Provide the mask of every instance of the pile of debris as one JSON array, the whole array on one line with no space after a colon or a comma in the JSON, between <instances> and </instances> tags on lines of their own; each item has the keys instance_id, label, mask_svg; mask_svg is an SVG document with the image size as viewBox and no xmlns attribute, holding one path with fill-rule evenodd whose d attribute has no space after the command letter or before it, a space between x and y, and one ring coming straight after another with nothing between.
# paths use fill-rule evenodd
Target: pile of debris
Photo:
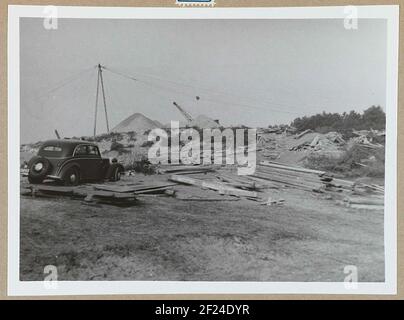
<instances>
[{"instance_id":1,"label":"pile of debris","mask_svg":"<svg viewBox=\"0 0 404 320\"><path fill-rule=\"evenodd\" d=\"M354 129L353 134L357 136L353 138L352 137L351 142L361 146L365 148L375 149L379 149L384 147L385 141L385 131L371 130L365 130L355 131Z\"/></svg>"},{"instance_id":2,"label":"pile of debris","mask_svg":"<svg viewBox=\"0 0 404 320\"><path fill-rule=\"evenodd\" d=\"M245 184L241 182L233 181L230 177L231 180L226 179L226 181L218 182L201 179L192 178L187 176L181 175L171 175L168 180L187 185L197 186L203 189L207 189L216 191L222 195L226 195L238 197L243 197L249 199L255 199L259 197L256 191L246 190L244 188L250 188L253 190L256 188L251 184Z\"/></svg>"},{"instance_id":3,"label":"pile of debris","mask_svg":"<svg viewBox=\"0 0 404 320\"><path fill-rule=\"evenodd\" d=\"M205 173L210 172L215 170L218 166L210 165L160 165L157 171L157 173L162 174L174 174L178 175L183 174L190 174Z\"/></svg>"},{"instance_id":4,"label":"pile of debris","mask_svg":"<svg viewBox=\"0 0 404 320\"><path fill-rule=\"evenodd\" d=\"M326 194L331 199L339 200L345 205L353 207L379 208L383 203L384 188L380 185L359 183L335 178L327 172L286 165L274 162L261 161L254 174L247 176L239 176L233 168L209 165L172 165L161 166L158 170L158 175L144 177L145 181L126 176L119 182L99 184L88 184L72 187L68 187L50 184L36 185L24 184L21 188L21 194L30 196L55 197L61 196L81 200L84 204L100 203L121 206L129 206L136 205L140 197L153 196L173 197L179 200L212 201L236 201L242 199L253 201L262 205L281 205L285 204L285 199L274 199L271 189L281 190L291 188L322 194Z\"/></svg>"},{"instance_id":5,"label":"pile of debris","mask_svg":"<svg viewBox=\"0 0 404 320\"><path fill-rule=\"evenodd\" d=\"M289 134L293 134L296 133L297 129L294 127L287 125L273 125L275 126L270 126L267 128L261 128L257 130L257 132L258 134L263 133L269 134L270 133L281 134L285 133Z\"/></svg>"},{"instance_id":6,"label":"pile of debris","mask_svg":"<svg viewBox=\"0 0 404 320\"><path fill-rule=\"evenodd\" d=\"M346 141L342 137L342 135L336 132L330 132L326 134L318 134L314 136L311 140L305 139L303 142L291 147L289 150L292 151L300 151L305 150L316 151L333 152L337 152L341 151L341 147L345 145ZM303 133L308 134L307 130ZM299 135L299 139L302 134Z\"/></svg>"},{"instance_id":7,"label":"pile of debris","mask_svg":"<svg viewBox=\"0 0 404 320\"><path fill-rule=\"evenodd\" d=\"M314 131L310 129L308 129L300 133L295 135L295 139L299 139L305 135Z\"/></svg>"},{"instance_id":8,"label":"pile of debris","mask_svg":"<svg viewBox=\"0 0 404 320\"><path fill-rule=\"evenodd\" d=\"M322 193L329 191L341 192L349 190L349 191L353 190L354 184L353 182L333 178L333 176L324 171L310 169L299 167L288 166L274 162L262 161L257 168L256 173L252 176L261 179L271 181L274 187L289 186L304 190Z\"/></svg>"},{"instance_id":9,"label":"pile of debris","mask_svg":"<svg viewBox=\"0 0 404 320\"><path fill-rule=\"evenodd\" d=\"M237 176L235 173L224 168L216 168L214 175L219 181L213 179L211 174L206 177L192 178L183 174L185 172L179 172L170 176L169 181L188 186L200 187L203 190L213 190L223 195L257 201L262 204L271 205L283 205L284 199L273 200L266 189L274 189L293 188L321 194L326 194L331 199L335 199L348 206L353 207L361 206L371 209L379 209L384 202L384 187L380 185L360 183L336 178L328 172L286 165L274 162L266 161L262 161L253 175L249 176ZM194 165L192 170L187 173L202 173Z\"/></svg>"},{"instance_id":10,"label":"pile of debris","mask_svg":"<svg viewBox=\"0 0 404 320\"><path fill-rule=\"evenodd\" d=\"M252 177L263 180L268 181L273 188L289 187L319 193L327 193L332 197L334 195L343 200L346 205L365 205L369 208L378 209L370 206L379 206L383 204L384 191L384 187L379 185L371 184L358 183L351 181L334 178L332 174L322 171L284 165L274 162L262 161L258 167L256 172ZM358 197L353 198L350 196L363 196L363 198Z\"/></svg>"},{"instance_id":11,"label":"pile of debris","mask_svg":"<svg viewBox=\"0 0 404 320\"><path fill-rule=\"evenodd\" d=\"M52 184L41 184L36 185L28 184L21 187L21 194L26 196L51 198L54 197L68 197L75 200L81 200L86 204L95 204L99 203L125 207L136 205L140 196L148 195L163 194L171 196L175 193L171 188L177 184L175 183L160 182L148 183L144 183L140 182L136 183L124 183L119 184L115 183L95 184L85 184L77 186L63 186Z\"/></svg>"},{"instance_id":12,"label":"pile of debris","mask_svg":"<svg viewBox=\"0 0 404 320\"><path fill-rule=\"evenodd\" d=\"M276 140L265 134L261 133L262 134L257 134L257 152L260 152L260 155L266 158L268 158L272 160L279 158L280 154L279 150L279 146Z\"/></svg>"}]
</instances>

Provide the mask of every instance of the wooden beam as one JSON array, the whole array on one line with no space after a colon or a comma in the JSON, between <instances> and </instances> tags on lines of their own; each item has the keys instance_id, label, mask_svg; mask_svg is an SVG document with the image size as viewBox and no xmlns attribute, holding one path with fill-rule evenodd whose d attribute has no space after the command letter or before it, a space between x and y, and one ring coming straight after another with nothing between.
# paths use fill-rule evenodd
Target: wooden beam
<instances>
[{"instance_id":1,"label":"wooden beam","mask_svg":"<svg viewBox=\"0 0 404 320\"><path fill-rule=\"evenodd\" d=\"M257 192L243 190L228 186L224 184L196 179L181 175L171 175L169 178L170 181L178 182L183 184L196 186L205 189L209 189L217 191L222 194L237 196L247 197L252 198L258 198Z\"/></svg>"}]
</instances>

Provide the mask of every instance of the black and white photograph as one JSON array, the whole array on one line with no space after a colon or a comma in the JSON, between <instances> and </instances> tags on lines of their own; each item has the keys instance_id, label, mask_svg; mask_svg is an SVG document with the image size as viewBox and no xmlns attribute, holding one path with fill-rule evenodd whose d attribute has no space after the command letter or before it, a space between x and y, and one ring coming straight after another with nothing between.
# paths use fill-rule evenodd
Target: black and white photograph
<instances>
[{"instance_id":1,"label":"black and white photograph","mask_svg":"<svg viewBox=\"0 0 404 320\"><path fill-rule=\"evenodd\" d=\"M396 287L396 183L398 12L397 6L355 6L319 8L237 9L196 8L92 8L45 6L12 6L9 10L9 159L9 293L13 295L169 293L395 293Z\"/></svg>"}]
</instances>

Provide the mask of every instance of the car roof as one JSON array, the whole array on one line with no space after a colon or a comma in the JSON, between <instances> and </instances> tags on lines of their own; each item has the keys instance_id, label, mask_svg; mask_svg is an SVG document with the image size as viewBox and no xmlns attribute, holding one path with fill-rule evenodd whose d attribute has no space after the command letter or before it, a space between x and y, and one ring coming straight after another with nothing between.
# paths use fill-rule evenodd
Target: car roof
<instances>
[{"instance_id":1,"label":"car roof","mask_svg":"<svg viewBox=\"0 0 404 320\"><path fill-rule=\"evenodd\" d=\"M42 150L48 146L57 146L62 148L62 153L58 156L71 156L74 152L75 148L79 145L89 145L97 147L97 145L96 144L85 140L71 139L56 139L52 140L48 140L43 143L41 147L39 152L47 152Z\"/></svg>"},{"instance_id":2,"label":"car roof","mask_svg":"<svg viewBox=\"0 0 404 320\"><path fill-rule=\"evenodd\" d=\"M56 139L52 140L48 140L43 143L43 146L50 145L61 145L72 146L76 146L80 144L96 145L95 143L88 141L84 140L70 139Z\"/></svg>"}]
</instances>

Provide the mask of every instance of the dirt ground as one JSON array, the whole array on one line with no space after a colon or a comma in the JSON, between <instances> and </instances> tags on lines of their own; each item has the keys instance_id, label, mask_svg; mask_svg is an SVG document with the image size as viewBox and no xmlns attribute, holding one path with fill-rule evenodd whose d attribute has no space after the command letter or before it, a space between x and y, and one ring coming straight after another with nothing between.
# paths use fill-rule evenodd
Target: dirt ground
<instances>
[{"instance_id":1,"label":"dirt ground","mask_svg":"<svg viewBox=\"0 0 404 320\"><path fill-rule=\"evenodd\" d=\"M43 280L45 265L55 265L58 269L58 280L175 280L234 281L343 281L345 277L344 270L345 265L357 265L359 281L379 282L384 280L383 211L349 208L324 195L285 187L281 189L270 189L266 191L271 197L286 199L283 206L267 206L245 199L234 201L188 201L166 196L141 196L135 206L123 208L110 205L90 204L65 198L35 198L21 195L20 240L21 251L20 268L21 280ZM210 192L213 197L217 197L217 193L189 186L176 186L177 194L185 193L197 195L203 192ZM139 175L132 179L156 179Z\"/></svg>"}]
</instances>

